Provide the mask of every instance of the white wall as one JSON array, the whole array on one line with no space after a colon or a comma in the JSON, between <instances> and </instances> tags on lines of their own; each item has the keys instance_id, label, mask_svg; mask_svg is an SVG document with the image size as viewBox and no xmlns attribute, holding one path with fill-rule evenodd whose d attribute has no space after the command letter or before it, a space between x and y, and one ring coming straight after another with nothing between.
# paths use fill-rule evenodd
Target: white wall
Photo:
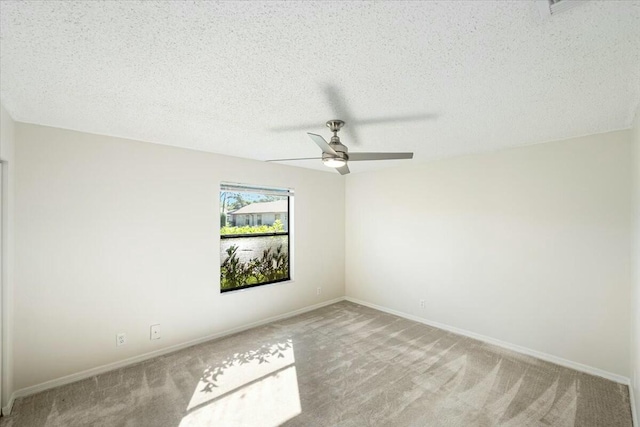
<instances>
[{"instance_id":1,"label":"white wall","mask_svg":"<svg viewBox=\"0 0 640 427\"><path fill-rule=\"evenodd\" d=\"M14 239L13 220L14 188L14 122L4 107L0 104L0 158L3 162L2 169L2 199L1 203L2 211L1 264L2 286L0 292L0 314L1 324L0 333L3 337L0 341L0 362L1 366L0 395L0 407L5 407L13 390L12 344L12 325L13 319L12 315L13 309L12 305L13 285L13 243Z\"/></svg>"},{"instance_id":2,"label":"white wall","mask_svg":"<svg viewBox=\"0 0 640 427\"><path fill-rule=\"evenodd\" d=\"M630 254L632 170L630 130L429 163L409 163L407 168L349 175L346 182L346 204L343 178L337 175L41 126L16 124L16 178L15 367L15 390L216 333L344 295L345 264L348 296L509 342L625 376L639 372L638 354L629 347L632 319L629 301L632 260ZM295 187L294 282L223 295L218 292L218 183L224 181ZM159 341L148 340L148 326L161 322L164 337ZM339 231L326 240L326 223L342 231L346 220L346 243ZM115 333L127 332L128 345L115 348ZM418 309L419 298L428 301L426 310ZM7 146L4 125L0 150ZM316 296L316 286L323 286L322 296ZM640 321L636 305L635 326ZM9 396L4 388L3 406ZM640 145L636 125L635 144ZM10 120L3 110L3 123Z\"/></svg>"},{"instance_id":3,"label":"white wall","mask_svg":"<svg viewBox=\"0 0 640 427\"><path fill-rule=\"evenodd\" d=\"M15 322L15 389L18 390L73 373L231 329L344 295L344 181L340 175L40 126L17 123ZM289 187L294 187L294 281L221 295L219 289L219 217L218 194L220 181ZM161 323L162 340L149 341L149 325ZM127 332L128 344L116 349L115 338L117 332ZM338 231L327 238L327 225ZM316 287L322 287L322 295L316 296Z\"/></svg>"},{"instance_id":4,"label":"white wall","mask_svg":"<svg viewBox=\"0 0 640 427\"><path fill-rule=\"evenodd\" d=\"M347 296L583 364L621 376L629 377L630 296L631 168L630 131L616 132L428 163L408 163L406 167L347 176L346 190L346 292ZM426 299L426 309L419 309L419 299Z\"/></svg>"},{"instance_id":5,"label":"white wall","mask_svg":"<svg viewBox=\"0 0 640 427\"><path fill-rule=\"evenodd\" d=\"M635 402L636 411L640 411L640 109L638 109L632 133L633 143L633 154L632 159L634 172L633 177L634 204L633 215L633 235L632 254L633 276L632 309L632 319L631 356L631 380Z\"/></svg>"}]
</instances>

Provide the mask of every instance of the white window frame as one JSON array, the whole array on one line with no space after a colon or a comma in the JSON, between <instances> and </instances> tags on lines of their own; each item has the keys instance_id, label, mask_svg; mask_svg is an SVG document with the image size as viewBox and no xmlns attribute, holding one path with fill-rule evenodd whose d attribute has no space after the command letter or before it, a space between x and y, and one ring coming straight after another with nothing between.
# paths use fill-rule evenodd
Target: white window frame
<instances>
[{"instance_id":1,"label":"white window frame","mask_svg":"<svg viewBox=\"0 0 640 427\"><path fill-rule=\"evenodd\" d=\"M288 277L272 281L248 285L230 289L220 289L220 293L225 293L241 291L271 285L293 282L294 272L293 264L294 266L293 221L294 189L290 188L265 186L237 183L221 182L219 188L220 192L226 191L235 192L255 193L268 195L281 196L286 196L288 201L288 212L280 216L283 217L286 231L278 234L288 235ZM242 238L240 237L232 237L220 235L220 239L235 238ZM252 215L247 214L246 217L248 221ZM271 233L265 233L265 235L271 235ZM261 236L264 234L258 234L255 236ZM240 227L240 224L235 225Z\"/></svg>"}]
</instances>

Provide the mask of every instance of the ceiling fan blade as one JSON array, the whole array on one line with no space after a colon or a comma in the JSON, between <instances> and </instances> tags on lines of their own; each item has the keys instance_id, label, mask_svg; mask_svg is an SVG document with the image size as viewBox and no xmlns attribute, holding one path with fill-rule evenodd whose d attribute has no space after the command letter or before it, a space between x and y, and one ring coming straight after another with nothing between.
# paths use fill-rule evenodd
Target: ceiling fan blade
<instances>
[{"instance_id":1,"label":"ceiling fan blade","mask_svg":"<svg viewBox=\"0 0 640 427\"><path fill-rule=\"evenodd\" d=\"M320 147L323 152L328 154L337 155L337 154L334 150L325 140L322 136L315 134L311 133L307 133L313 141Z\"/></svg>"},{"instance_id":2,"label":"ceiling fan blade","mask_svg":"<svg viewBox=\"0 0 640 427\"><path fill-rule=\"evenodd\" d=\"M437 120L440 116L437 114L418 114L399 116L395 116L372 118L359 119L351 118L342 114L334 114L335 117L339 117L346 122L349 126L345 127L344 132L353 132L353 126L369 126L382 125L390 123L412 122L433 120ZM272 132L281 132L304 131L320 127L321 124L317 122L287 126L278 126L267 129Z\"/></svg>"},{"instance_id":3,"label":"ceiling fan blade","mask_svg":"<svg viewBox=\"0 0 640 427\"><path fill-rule=\"evenodd\" d=\"M385 160L408 159L412 159L414 154L410 152L406 152L400 153L401 152L391 153L362 152L356 153L348 153L349 161L356 161L379 160Z\"/></svg>"},{"instance_id":4,"label":"ceiling fan blade","mask_svg":"<svg viewBox=\"0 0 640 427\"><path fill-rule=\"evenodd\" d=\"M344 166L335 169L342 175L345 175L350 173L350 171L348 167L349 166L345 164Z\"/></svg>"},{"instance_id":5,"label":"ceiling fan blade","mask_svg":"<svg viewBox=\"0 0 640 427\"><path fill-rule=\"evenodd\" d=\"M419 121L434 120L438 119L438 114L408 114L410 115L398 116L393 116L374 118L358 120L355 119L350 122L354 125L377 125L391 123L412 122Z\"/></svg>"},{"instance_id":6,"label":"ceiling fan blade","mask_svg":"<svg viewBox=\"0 0 640 427\"><path fill-rule=\"evenodd\" d=\"M279 126L268 128L269 131L274 132L283 132L302 131L306 131L310 129L319 128L321 127L321 123L315 122L313 123L309 123L297 125L285 126Z\"/></svg>"},{"instance_id":7,"label":"ceiling fan blade","mask_svg":"<svg viewBox=\"0 0 640 427\"><path fill-rule=\"evenodd\" d=\"M320 157L314 157L310 158L294 158L282 159L278 159L266 160L266 162L271 162L288 161L307 160L316 160L323 159Z\"/></svg>"}]
</instances>

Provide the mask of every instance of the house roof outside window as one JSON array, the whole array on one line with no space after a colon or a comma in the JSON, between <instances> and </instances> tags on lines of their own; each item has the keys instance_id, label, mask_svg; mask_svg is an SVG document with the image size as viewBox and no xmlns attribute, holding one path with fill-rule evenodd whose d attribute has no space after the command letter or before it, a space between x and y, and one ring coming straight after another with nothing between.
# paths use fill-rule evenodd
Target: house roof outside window
<instances>
[{"instance_id":1,"label":"house roof outside window","mask_svg":"<svg viewBox=\"0 0 640 427\"><path fill-rule=\"evenodd\" d=\"M286 199L282 200L268 202L264 202L254 203L250 204L232 212L229 212L229 215L246 214L276 213L288 213L288 201Z\"/></svg>"}]
</instances>

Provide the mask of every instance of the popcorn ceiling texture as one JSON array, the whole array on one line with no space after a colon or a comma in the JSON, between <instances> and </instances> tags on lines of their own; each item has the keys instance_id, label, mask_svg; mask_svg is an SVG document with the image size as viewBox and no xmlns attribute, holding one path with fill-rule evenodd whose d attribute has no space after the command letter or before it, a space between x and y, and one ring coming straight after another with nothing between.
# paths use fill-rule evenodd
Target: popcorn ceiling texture
<instances>
[{"instance_id":1,"label":"popcorn ceiling texture","mask_svg":"<svg viewBox=\"0 0 640 427\"><path fill-rule=\"evenodd\" d=\"M591 1L547 19L541 18L534 1L378 2L101 2L97 1L0 2L0 99L15 120L160 143L255 159L318 156L318 148L305 136L305 130L330 136L323 122L334 117L348 120L342 140L353 151L415 151L418 161L629 128L640 97L640 1ZM395 161L351 163L352 172L399 164ZM289 164L322 169L320 161L302 161ZM382 117L395 119L376 124ZM356 126L354 120L370 120Z\"/></svg>"}]
</instances>

